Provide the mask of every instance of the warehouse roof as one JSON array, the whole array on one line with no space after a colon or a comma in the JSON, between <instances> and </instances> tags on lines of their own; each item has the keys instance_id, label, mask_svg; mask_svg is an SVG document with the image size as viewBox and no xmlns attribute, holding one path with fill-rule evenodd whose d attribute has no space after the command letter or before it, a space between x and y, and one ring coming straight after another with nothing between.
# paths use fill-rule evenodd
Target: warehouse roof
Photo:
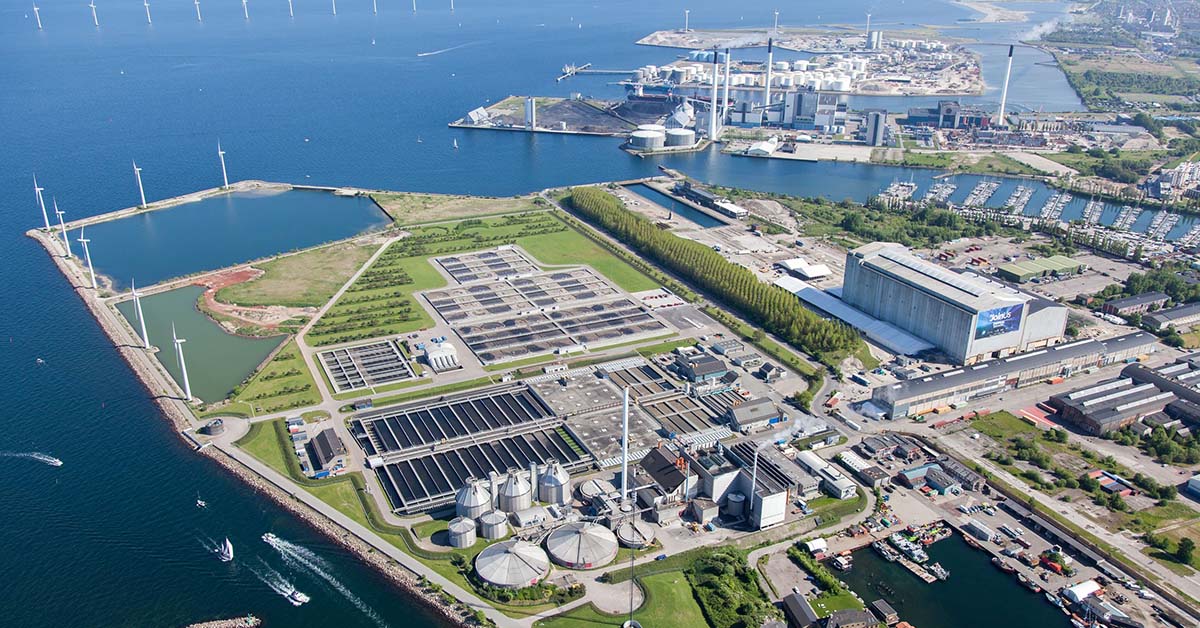
<instances>
[{"instance_id":1,"label":"warehouse roof","mask_svg":"<svg viewBox=\"0 0 1200 628\"><path fill-rule=\"evenodd\" d=\"M1145 317L1143 321L1156 328L1166 327L1179 320L1189 317L1200 315L1200 302L1196 302L1158 311Z\"/></svg>"},{"instance_id":2,"label":"warehouse roof","mask_svg":"<svg viewBox=\"0 0 1200 628\"><path fill-rule=\"evenodd\" d=\"M775 285L791 292L811 307L833 316L861 331L867 338L891 352L904 355L915 355L934 348L933 345L891 324L875 318L847 304L824 291L814 288L802 280L788 276L774 280Z\"/></svg>"},{"instance_id":3,"label":"warehouse roof","mask_svg":"<svg viewBox=\"0 0 1200 628\"><path fill-rule=\"evenodd\" d=\"M1168 295L1161 292L1148 292L1107 302L1106 305L1115 309L1120 309L1153 303L1169 299Z\"/></svg>"},{"instance_id":4,"label":"warehouse roof","mask_svg":"<svg viewBox=\"0 0 1200 628\"><path fill-rule=\"evenodd\" d=\"M669 492L673 491L681 485L686 479L685 475L676 465L677 455L665 447L659 447L652 450L640 461L640 465L651 477L655 482L665 490Z\"/></svg>"},{"instance_id":5,"label":"warehouse roof","mask_svg":"<svg viewBox=\"0 0 1200 628\"><path fill-rule=\"evenodd\" d=\"M760 397L729 408L729 413L736 426L742 427L770 419L779 417L781 413L775 403L770 398Z\"/></svg>"},{"instance_id":6,"label":"warehouse roof","mask_svg":"<svg viewBox=\"0 0 1200 628\"><path fill-rule=\"evenodd\" d=\"M1018 291L994 283L990 285L973 276L956 273L916 257L905 247L897 243L875 242L851 250L851 256L858 259L863 266L903 282L936 298L971 312L977 313L1028 301L1028 296Z\"/></svg>"}]
</instances>

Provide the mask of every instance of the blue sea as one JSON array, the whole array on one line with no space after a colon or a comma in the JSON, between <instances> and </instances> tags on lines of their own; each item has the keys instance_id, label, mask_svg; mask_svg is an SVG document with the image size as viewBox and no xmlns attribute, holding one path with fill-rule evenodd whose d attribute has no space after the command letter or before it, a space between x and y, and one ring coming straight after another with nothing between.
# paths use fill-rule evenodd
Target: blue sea
<instances>
[{"instance_id":1,"label":"blue sea","mask_svg":"<svg viewBox=\"0 0 1200 628\"><path fill-rule=\"evenodd\" d=\"M286 0L249 0L247 21L237 0L201 0L202 24L189 0L151 1L151 26L140 1L97 0L98 29L84 2L45 2L38 31L30 1L0 0L0 265L5 307L0 308L0 501L7 515L0 541L0 601L6 626L169 626L244 613L258 614L274 626L430 626L438 623L369 570L183 445L38 245L22 233L41 223L32 184L34 174L70 220L131 206L138 200L131 162L137 160L151 201L220 185L217 141L226 149L230 178L492 195L518 194L550 186L652 175L662 163L714 182L818 195L864 197L907 171L866 167L763 162L710 155L641 160L618 151L616 140L449 129L445 124L475 107L514 94L619 96L610 76L553 81L563 63L589 63L608 68L630 68L671 59L676 52L632 43L654 29L680 27L685 5L695 28L767 25L776 4L765 2L669 1L543 2L458 0L453 14L446 3L381 1L375 16L369 0L341 0L335 17L327 1L295 0L295 18L288 18ZM948 2L853 0L784 10L783 27L861 22L868 10L881 28L926 22L956 25L996 44L1010 40L1032 25L984 27L962 23L972 12ZM1074 109L1080 106L1060 75L1030 50L1013 75L1036 77L1013 84L1009 101L1028 108ZM96 229L91 246L124 278L153 262L114 259L120 250L138 245ZM187 238L227 238L232 217L215 205L209 222L190 214ZM232 260L177 258L169 246L155 252L164 265L145 270L155 278ZM313 596L311 604L293 609L265 583L277 573ZM205 546L228 535L240 556L232 565L214 561ZM302 548L288 557L258 540L269 530ZM46 452L66 461L60 469L11 453ZM988 79L998 86L1003 64L993 55L984 64ZM1039 20L1062 13L1059 3L1036 3ZM291 235L286 226L266 227L261 237L274 241ZM198 494L210 504L208 511L194 508Z\"/></svg>"}]
</instances>

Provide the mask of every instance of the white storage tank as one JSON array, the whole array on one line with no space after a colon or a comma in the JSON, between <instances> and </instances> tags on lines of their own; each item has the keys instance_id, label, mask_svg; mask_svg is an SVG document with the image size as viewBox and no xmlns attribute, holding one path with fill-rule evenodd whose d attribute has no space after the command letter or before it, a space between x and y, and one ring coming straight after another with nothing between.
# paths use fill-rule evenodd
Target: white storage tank
<instances>
[{"instance_id":1,"label":"white storage tank","mask_svg":"<svg viewBox=\"0 0 1200 628\"><path fill-rule=\"evenodd\" d=\"M662 125L656 124L642 124L637 127L637 130L641 131L662 132L666 132L666 127Z\"/></svg>"},{"instance_id":2,"label":"white storage tank","mask_svg":"<svg viewBox=\"0 0 1200 628\"><path fill-rule=\"evenodd\" d=\"M695 131L691 129L677 128L666 131L666 137L665 146L672 147L686 147L693 146L696 142L696 138Z\"/></svg>"},{"instance_id":3,"label":"white storage tank","mask_svg":"<svg viewBox=\"0 0 1200 628\"><path fill-rule=\"evenodd\" d=\"M479 524L478 529L480 536L488 540L496 540L502 538L508 534L508 525L507 518L504 513L496 511L492 511L484 514L478 519Z\"/></svg>"},{"instance_id":4,"label":"white storage tank","mask_svg":"<svg viewBox=\"0 0 1200 628\"><path fill-rule=\"evenodd\" d=\"M628 519L620 524L616 531L616 536L621 545L633 549L642 549L648 547L653 544L655 537L654 528L649 524L640 520Z\"/></svg>"},{"instance_id":5,"label":"white storage tank","mask_svg":"<svg viewBox=\"0 0 1200 628\"><path fill-rule=\"evenodd\" d=\"M591 569L601 567L608 564L616 557L618 549L617 537L608 528L593 522L573 522L560 527L551 532L546 539L546 548L551 558L555 563L571 569Z\"/></svg>"},{"instance_id":6,"label":"white storage tank","mask_svg":"<svg viewBox=\"0 0 1200 628\"><path fill-rule=\"evenodd\" d=\"M665 144L666 135L665 131L645 130L640 129L633 132L630 137L629 143L631 147L638 149L651 149L662 148Z\"/></svg>"},{"instance_id":7,"label":"white storage tank","mask_svg":"<svg viewBox=\"0 0 1200 628\"><path fill-rule=\"evenodd\" d=\"M472 519L460 516L453 519L449 522L448 529L448 539L451 547L460 548L468 548L473 546L476 541L476 524Z\"/></svg>"},{"instance_id":8,"label":"white storage tank","mask_svg":"<svg viewBox=\"0 0 1200 628\"><path fill-rule=\"evenodd\" d=\"M738 517L745 516L745 512L746 496L740 492L730 492L727 496L725 505L721 508L720 512L722 517Z\"/></svg>"},{"instance_id":9,"label":"white storage tank","mask_svg":"<svg viewBox=\"0 0 1200 628\"><path fill-rule=\"evenodd\" d=\"M505 512L515 512L529 508L532 504L532 488L530 483L522 472L518 470L511 470L508 474L506 480L501 486L498 498L498 508Z\"/></svg>"},{"instance_id":10,"label":"white storage tank","mask_svg":"<svg viewBox=\"0 0 1200 628\"><path fill-rule=\"evenodd\" d=\"M510 589L524 588L538 583L549 573L550 565L545 552L537 546L521 540L512 540L491 545L480 552L475 561L476 572L481 579L493 586Z\"/></svg>"},{"instance_id":11,"label":"white storage tank","mask_svg":"<svg viewBox=\"0 0 1200 628\"><path fill-rule=\"evenodd\" d=\"M592 478L582 483L579 488L580 496L583 502L591 503L599 497L615 492L616 488L612 483L606 480Z\"/></svg>"},{"instance_id":12,"label":"white storage tank","mask_svg":"<svg viewBox=\"0 0 1200 628\"><path fill-rule=\"evenodd\" d=\"M476 519L492 509L492 496L486 482L473 480L468 480L459 490L456 496L455 505L457 516L472 519Z\"/></svg>"},{"instance_id":13,"label":"white storage tank","mask_svg":"<svg viewBox=\"0 0 1200 628\"><path fill-rule=\"evenodd\" d=\"M551 458L543 471L538 483L538 500L545 503L560 505L566 505L570 500L571 494L570 479L569 475L559 462Z\"/></svg>"}]
</instances>

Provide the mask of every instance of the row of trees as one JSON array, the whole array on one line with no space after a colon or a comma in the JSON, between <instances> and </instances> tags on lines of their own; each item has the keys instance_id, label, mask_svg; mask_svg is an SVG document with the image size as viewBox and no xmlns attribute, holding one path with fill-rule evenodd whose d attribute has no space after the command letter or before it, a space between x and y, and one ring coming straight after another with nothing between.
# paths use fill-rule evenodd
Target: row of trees
<instances>
[{"instance_id":1,"label":"row of trees","mask_svg":"<svg viewBox=\"0 0 1200 628\"><path fill-rule=\"evenodd\" d=\"M712 294L765 330L781 337L789 343L813 355L850 352L860 342L857 332L843 324L824 320L803 306L794 295L773 285L762 282L750 270L728 261L719 253L700 243L684 239L660 229L649 220L625 209L619 199L599 188L573 188L567 201L576 211L638 252Z\"/></svg>"}]
</instances>

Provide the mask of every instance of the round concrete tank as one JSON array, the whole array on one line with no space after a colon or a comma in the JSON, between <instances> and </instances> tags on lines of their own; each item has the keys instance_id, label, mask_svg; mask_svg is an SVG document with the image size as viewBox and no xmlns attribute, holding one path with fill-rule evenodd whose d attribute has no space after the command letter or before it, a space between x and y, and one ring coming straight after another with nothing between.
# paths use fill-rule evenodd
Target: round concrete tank
<instances>
[{"instance_id":1,"label":"round concrete tank","mask_svg":"<svg viewBox=\"0 0 1200 628\"><path fill-rule=\"evenodd\" d=\"M476 541L476 523L471 519L460 516L450 521L448 527L448 538L450 546L457 548L468 548L473 546Z\"/></svg>"},{"instance_id":2,"label":"round concrete tank","mask_svg":"<svg viewBox=\"0 0 1200 628\"><path fill-rule=\"evenodd\" d=\"M722 516L740 517L745 515L746 496L742 493L738 492L730 492L727 496L725 505L721 508L720 512Z\"/></svg>"},{"instance_id":3,"label":"round concrete tank","mask_svg":"<svg viewBox=\"0 0 1200 628\"><path fill-rule=\"evenodd\" d=\"M455 506L457 516L472 519L476 519L492 509L491 501L492 497L486 482L469 480L461 487L456 495Z\"/></svg>"},{"instance_id":4,"label":"round concrete tank","mask_svg":"<svg viewBox=\"0 0 1200 628\"><path fill-rule=\"evenodd\" d=\"M545 552L537 546L521 540L511 540L493 544L481 551L475 559L475 567L477 575L488 584L499 588L516 589L527 587L538 583L548 574L550 566Z\"/></svg>"},{"instance_id":5,"label":"round concrete tank","mask_svg":"<svg viewBox=\"0 0 1200 628\"><path fill-rule=\"evenodd\" d=\"M617 490L612 483L605 480L595 479L589 479L581 484L579 487L580 498L584 501L590 503L595 500L598 496L609 494Z\"/></svg>"},{"instance_id":6,"label":"round concrete tank","mask_svg":"<svg viewBox=\"0 0 1200 628\"><path fill-rule=\"evenodd\" d=\"M636 130L630 136L629 143L631 147L641 149L649 149L662 148L665 144L665 131L649 130Z\"/></svg>"},{"instance_id":7,"label":"round concrete tank","mask_svg":"<svg viewBox=\"0 0 1200 628\"><path fill-rule=\"evenodd\" d=\"M630 519L623 522L619 525L616 531L616 536L621 545L634 549L642 549L653 544L655 537L654 528L647 523L639 520L634 520Z\"/></svg>"},{"instance_id":8,"label":"round concrete tank","mask_svg":"<svg viewBox=\"0 0 1200 628\"><path fill-rule=\"evenodd\" d=\"M618 547L617 540L613 532L601 525L590 522L573 522L560 527L549 534L546 540L546 548L551 558L555 563L571 569L591 569L601 567L611 562L616 556Z\"/></svg>"},{"instance_id":9,"label":"round concrete tank","mask_svg":"<svg viewBox=\"0 0 1200 628\"><path fill-rule=\"evenodd\" d=\"M530 483L520 471L514 470L509 472L507 478L501 487L498 499L498 508L505 512L515 512L527 509L532 506L532 489Z\"/></svg>"},{"instance_id":10,"label":"round concrete tank","mask_svg":"<svg viewBox=\"0 0 1200 628\"><path fill-rule=\"evenodd\" d=\"M564 505L570 500L570 477L564 468L555 460L550 460L540 478L538 484L538 500L545 503Z\"/></svg>"},{"instance_id":11,"label":"round concrete tank","mask_svg":"<svg viewBox=\"0 0 1200 628\"><path fill-rule=\"evenodd\" d=\"M508 531L507 517L504 513L496 511L492 511L486 513L479 517L479 534L485 539L490 540L494 540L502 538L507 535Z\"/></svg>"},{"instance_id":12,"label":"round concrete tank","mask_svg":"<svg viewBox=\"0 0 1200 628\"><path fill-rule=\"evenodd\" d=\"M665 146L672 147L678 147L693 146L696 141L695 131L691 129L678 128L671 129L666 132Z\"/></svg>"},{"instance_id":13,"label":"round concrete tank","mask_svg":"<svg viewBox=\"0 0 1200 628\"><path fill-rule=\"evenodd\" d=\"M642 131L661 132L666 132L666 127L662 125L656 124L641 124L643 125L638 125L636 130Z\"/></svg>"}]
</instances>

